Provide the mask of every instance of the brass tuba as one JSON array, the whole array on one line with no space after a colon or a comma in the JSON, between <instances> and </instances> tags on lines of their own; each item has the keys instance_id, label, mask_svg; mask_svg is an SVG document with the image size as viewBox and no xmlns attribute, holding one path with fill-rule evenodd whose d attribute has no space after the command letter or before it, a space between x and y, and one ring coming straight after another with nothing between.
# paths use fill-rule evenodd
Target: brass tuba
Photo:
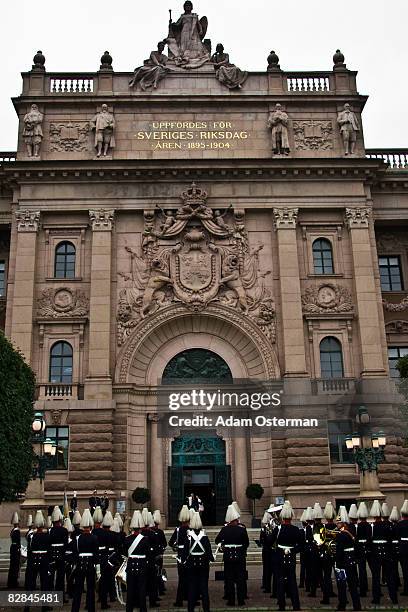
<instances>
[{"instance_id":1,"label":"brass tuba","mask_svg":"<svg viewBox=\"0 0 408 612\"><path fill-rule=\"evenodd\" d=\"M321 552L326 552L332 555L335 553L335 549L336 539L340 532L340 530L336 528L332 530L328 529L324 525L313 535L313 539L320 548Z\"/></svg>"}]
</instances>

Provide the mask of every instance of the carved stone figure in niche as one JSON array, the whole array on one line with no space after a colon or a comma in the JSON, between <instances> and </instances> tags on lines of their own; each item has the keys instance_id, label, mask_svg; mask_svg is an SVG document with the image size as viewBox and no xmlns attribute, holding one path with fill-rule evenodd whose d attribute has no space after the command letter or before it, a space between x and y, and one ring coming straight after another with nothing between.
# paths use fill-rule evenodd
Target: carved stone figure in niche
<instances>
[{"instance_id":1,"label":"carved stone figure in niche","mask_svg":"<svg viewBox=\"0 0 408 612\"><path fill-rule=\"evenodd\" d=\"M357 137L357 133L360 129L356 115L351 110L350 104L346 103L344 106L344 110L338 114L337 122L340 127L340 130L343 141L345 155L354 155Z\"/></svg>"},{"instance_id":2,"label":"carved stone figure in niche","mask_svg":"<svg viewBox=\"0 0 408 612\"><path fill-rule=\"evenodd\" d=\"M263 280L269 272L259 273L259 255L262 245L250 248L244 220L244 211L228 209L214 211L207 203L207 193L192 182L192 186L181 194L182 203L176 211L165 211L157 205L154 210L144 212L145 226L141 239L140 247L126 246L126 250L130 255L130 272L119 272L125 283L120 290L117 316L119 345L123 342L140 320L154 314L159 310L178 303L193 311L203 311L209 303L217 302L249 317L260 327L271 342L275 340L275 311L272 297Z\"/></svg>"},{"instance_id":3,"label":"carved stone figure in niche","mask_svg":"<svg viewBox=\"0 0 408 612\"><path fill-rule=\"evenodd\" d=\"M36 104L32 104L30 112L25 115L23 120L24 124L23 135L28 157L39 157L41 145L43 137L42 125L43 119L43 115L40 113Z\"/></svg>"},{"instance_id":4,"label":"carved stone figure in niche","mask_svg":"<svg viewBox=\"0 0 408 612\"><path fill-rule=\"evenodd\" d=\"M224 46L220 43L216 46L216 51L211 58L214 66L216 77L221 83L230 89L241 88L248 75L247 72L241 70L235 65L230 63L228 53L224 53Z\"/></svg>"},{"instance_id":5,"label":"carved stone figure in niche","mask_svg":"<svg viewBox=\"0 0 408 612\"><path fill-rule=\"evenodd\" d=\"M103 151L103 156L107 156L109 149L113 149L115 146L114 132L115 124L115 120L113 114L109 113L107 104L103 104L101 108L101 112L97 113L93 118L91 122L92 129L95 131L95 138L94 145L97 150L97 157L101 156Z\"/></svg>"},{"instance_id":6,"label":"carved stone figure in niche","mask_svg":"<svg viewBox=\"0 0 408 612\"><path fill-rule=\"evenodd\" d=\"M288 132L288 125L289 121L287 113L282 110L282 106L278 103L277 103L274 110L269 114L268 121L268 126L272 132L272 150L275 155L288 155L290 151Z\"/></svg>"},{"instance_id":7,"label":"carved stone figure in niche","mask_svg":"<svg viewBox=\"0 0 408 612\"><path fill-rule=\"evenodd\" d=\"M142 90L145 91L150 87L156 89L160 80L169 72L169 68L166 66L168 58L163 52L166 44L162 41L157 44L157 51L152 51L148 60L145 61L144 65L135 69L133 77L129 83L129 87L134 87L138 82Z\"/></svg>"},{"instance_id":8,"label":"carved stone figure in niche","mask_svg":"<svg viewBox=\"0 0 408 612\"><path fill-rule=\"evenodd\" d=\"M169 47L170 57L174 58L176 65L191 68L200 66L209 60L209 52L203 42L208 26L208 21L206 17L199 19L197 14L192 12L193 6L192 1L188 0L183 4L184 12L176 22L173 22L170 14L169 28L168 37L166 41Z\"/></svg>"}]
</instances>

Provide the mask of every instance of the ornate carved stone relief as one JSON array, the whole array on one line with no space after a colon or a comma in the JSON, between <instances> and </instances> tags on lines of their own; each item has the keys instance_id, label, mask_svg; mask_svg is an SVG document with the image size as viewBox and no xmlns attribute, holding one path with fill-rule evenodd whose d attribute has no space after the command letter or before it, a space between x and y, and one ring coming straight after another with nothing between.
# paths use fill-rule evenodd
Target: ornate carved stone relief
<instances>
[{"instance_id":1,"label":"ornate carved stone relief","mask_svg":"<svg viewBox=\"0 0 408 612\"><path fill-rule=\"evenodd\" d=\"M88 134L90 130L89 123L84 121L78 122L68 122L50 123L50 151L55 152L79 152L88 150Z\"/></svg>"},{"instance_id":2,"label":"ornate carved stone relief","mask_svg":"<svg viewBox=\"0 0 408 612\"><path fill-rule=\"evenodd\" d=\"M54 319L63 318L86 317L89 310L89 301L82 290L78 289L74 290L67 287L62 287L55 289L46 289L42 291L42 297L37 300L38 308L37 315L41 318L52 318Z\"/></svg>"},{"instance_id":3,"label":"ornate carved stone relief","mask_svg":"<svg viewBox=\"0 0 408 612\"><path fill-rule=\"evenodd\" d=\"M303 312L310 314L333 313L343 313L353 311L353 305L351 293L347 288L329 283L322 283L321 285L308 287L302 297Z\"/></svg>"},{"instance_id":4,"label":"ornate carved stone relief","mask_svg":"<svg viewBox=\"0 0 408 612\"><path fill-rule=\"evenodd\" d=\"M408 321L398 320L396 321L392 321L390 322L385 325L385 329L387 334L408 334Z\"/></svg>"},{"instance_id":5,"label":"ornate carved stone relief","mask_svg":"<svg viewBox=\"0 0 408 612\"><path fill-rule=\"evenodd\" d=\"M346 208L345 213L345 222L349 229L368 228L369 223L369 219L370 209L367 207L360 207L356 208Z\"/></svg>"},{"instance_id":6,"label":"ornate carved stone relief","mask_svg":"<svg viewBox=\"0 0 408 612\"><path fill-rule=\"evenodd\" d=\"M275 307L271 294L264 284L264 278L269 272L259 274L259 253L263 245L250 248L244 220L244 212L240 210L214 210L207 206L207 193L194 184L180 195L183 203L177 210L163 210L159 208L144 213L144 229L140 248L126 246L130 261L130 273L119 272L126 285L120 290L117 315L118 327L118 345L122 344L140 320L174 303L181 303L194 312L205 310L210 303L217 302L233 310L237 310L252 319L271 341L275 341Z\"/></svg>"},{"instance_id":7,"label":"ornate carved stone relief","mask_svg":"<svg viewBox=\"0 0 408 612\"><path fill-rule=\"evenodd\" d=\"M398 303L392 303L384 299L382 301L384 309L385 310L391 312L400 312L404 311L408 309L408 296L406 296Z\"/></svg>"},{"instance_id":8,"label":"ornate carved stone relief","mask_svg":"<svg viewBox=\"0 0 408 612\"><path fill-rule=\"evenodd\" d=\"M401 240L401 238L391 233L385 233L377 235L377 250L384 252L393 252L398 251L406 247L408 243L405 241Z\"/></svg>"},{"instance_id":9,"label":"ornate carved stone relief","mask_svg":"<svg viewBox=\"0 0 408 612\"><path fill-rule=\"evenodd\" d=\"M23 209L15 211L15 214L17 222L17 228L18 232L37 232L40 226L40 212Z\"/></svg>"},{"instance_id":10,"label":"ornate carved stone relief","mask_svg":"<svg viewBox=\"0 0 408 612\"><path fill-rule=\"evenodd\" d=\"M293 127L295 148L298 150L324 150L333 149L333 126L331 120L323 120L309 119L311 120L295 121L293 123Z\"/></svg>"},{"instance_id":11,"label":"ornate carved stone relief","mask_svg":"<svg viewBox=\"0 0 408 612\"><path fill-rule=\"evenodd\" d=\"M97 209L93 210L89 210L89 214L91 225L93 231L111 231L113 227L114 217L114 210L104 209Z\"/></svg>"}]
</instances>

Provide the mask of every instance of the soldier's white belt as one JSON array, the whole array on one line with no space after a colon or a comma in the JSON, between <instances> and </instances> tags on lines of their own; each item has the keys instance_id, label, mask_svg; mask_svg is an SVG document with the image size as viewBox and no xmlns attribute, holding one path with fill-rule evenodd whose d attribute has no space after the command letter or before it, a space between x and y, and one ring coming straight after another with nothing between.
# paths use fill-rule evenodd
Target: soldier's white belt
<instances>
[{"instance_id":1,"label":"soldier's white belt","mask_svg":"<svg viewBox=\"0 0 408 612\"><path fill-rule=\"evenodd\" d=\"M293 546L289 546L278 544L278 547L282 549L286 549L290 550L294 548Z\"/></svg>"},{"instance_id":2,"label":"soldier's white belt","mask_svg":"<svg viewBox=\"0 0 408 612\"><path fill-rule=\"evenodd\" d=\"M61 547L65 545L62 543L52 543L51 546L54 547Z\"/></svg>"},{"instance_id":3,"label":"soldier's white belt","mask_svg":"<svg viewBox=\"0 0 408 612\"><path fill-rule=\"evenodd\" d=\"M113 547L109 547L108 550L110 551L114 551L114 548Z\"/></svg>"},{"instance_id":4,"label":"soldier's white belt","mask_svg":"<svg viewBox=\"0 0 408 612\"><path fill-rule=\"evenodd\" d=\"M183 549L184 547L184 545L178 545L177 548Z\"/></svg>"},{"instance_id":5,"label":"soldier's white belt","mask_svg":"<svg viewBox=\"0 0 408 612\"><path fill-rule=\"evenodd\" d=\"M194 556L199 556L200 554L200 556L204 554L204 552L190 552L190 554Z\"/></svg>"},{"instance_id":6,"label":"soldier's white belt","mask_svg":"<svg viewBox=\"0 0 408 612\"><path fill-rule=\"evenodd\" d=\"M408 537L401 537L400 540L403 541L408 541Z\"/></svg>"},{"instance_id":7,"label":"soldier's white belt","mask_svg":"<svg viewBox=\"0 0 408 612\"><path fill-rule=\"evenodd\" d=\"M393 540L392 543L395 544L399 543L399 540Z\"/></svg>"},{"instance_id":8,"label":"soldier's white belt","mask_svg":"<svg viewBox=\"0 0 408 612\"><path fill-rule=\"evenodd\" d=\"M354 547L348 547L350 548L346 548L345 547L344 552L349 552L354 551Z\"/></svg>"},{"instance_id":9,"label":"soldier's white belt","mask_svg":"<svg viewBox=\"0 0 408 612\"><path fill-rule=\"evenodd\" d=\"M130 555L129 558L134 559L145 559L146 557L146 555Z\"/></svg>"},{"instance_id":10,"label":"soldier's white belt","mask_svg":"<svg viewBox=\"0 0 408 612\"><path fill-rule=\"evenodd\" d=\"M224 544L224 548L235 548L242 547L242 544Z\"/></svg>"},{"instance_id":11,"label":"soldier's white belt","mask_svg":"<svg viewBox=\"0 0 408 612\"><path fill-rule=\"evenodd\" d=\"M35 554L47 554L48 551L44 550L40 550L38 551L32 551L34 555Z\"/></svg>"},{"instance_id":12,"label":"soldier's white belt","mask_svg":"<svg viewBox=\"0 0 408 612\"><path fill-rule=\"evenodd\" d=\"M82 557L89 557L93 556L93 553L79 553L79 556Z\"/></svg>"},{"instance_id":13,"label":"soldier's white belt","mask_svg":"<svg viewBox=\"0 0 408 612\"><path fill-rule=\"evenodd\" d=\"M106 546L99 546L99 550L105 550L106 548Z\"/></svg>"},{"instance_id":14,"label":"soldier's white belt","mask_svg":"<svg viewBox=\"0 0 408 612\"><path fill-rule=\"evenodd\" d=\"M387 540L373 540L373 543L376 544L386 544L387 542Z\"/></svg>"},{"instance_id":15,"label":"soldier's white belt","mask_svg":"<svg viewBox=\"0 0 408 612\"><path fill-rule=\"evenodd\" d=\"M358 542L361 543L365 543L368 541L365 539L359 539Z\"/></svg>"}]
</instances>

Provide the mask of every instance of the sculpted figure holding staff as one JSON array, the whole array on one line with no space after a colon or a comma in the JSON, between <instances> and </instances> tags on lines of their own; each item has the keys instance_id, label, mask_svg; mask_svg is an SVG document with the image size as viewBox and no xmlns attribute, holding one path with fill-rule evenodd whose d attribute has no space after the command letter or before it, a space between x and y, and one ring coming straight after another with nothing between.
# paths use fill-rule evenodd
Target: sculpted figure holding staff
<instances>
[{"instance_id":1,"label":"sculpted figure holding staff","mask_svg":"<svg viewBox=\"0 0 408 612\"><path fill-rule=\"evenodd\" d=\"M206 16L199 19L197 14L193 12L193 5L190 0L186 0L183 6L184 12L176 22L173 22L170 16L169 31L167 42L170 50L174 56L176 64L185 67L197 67L209 60L209 53L202 41L207 31L208 23Z\"/></svg>"}]
</instances>

